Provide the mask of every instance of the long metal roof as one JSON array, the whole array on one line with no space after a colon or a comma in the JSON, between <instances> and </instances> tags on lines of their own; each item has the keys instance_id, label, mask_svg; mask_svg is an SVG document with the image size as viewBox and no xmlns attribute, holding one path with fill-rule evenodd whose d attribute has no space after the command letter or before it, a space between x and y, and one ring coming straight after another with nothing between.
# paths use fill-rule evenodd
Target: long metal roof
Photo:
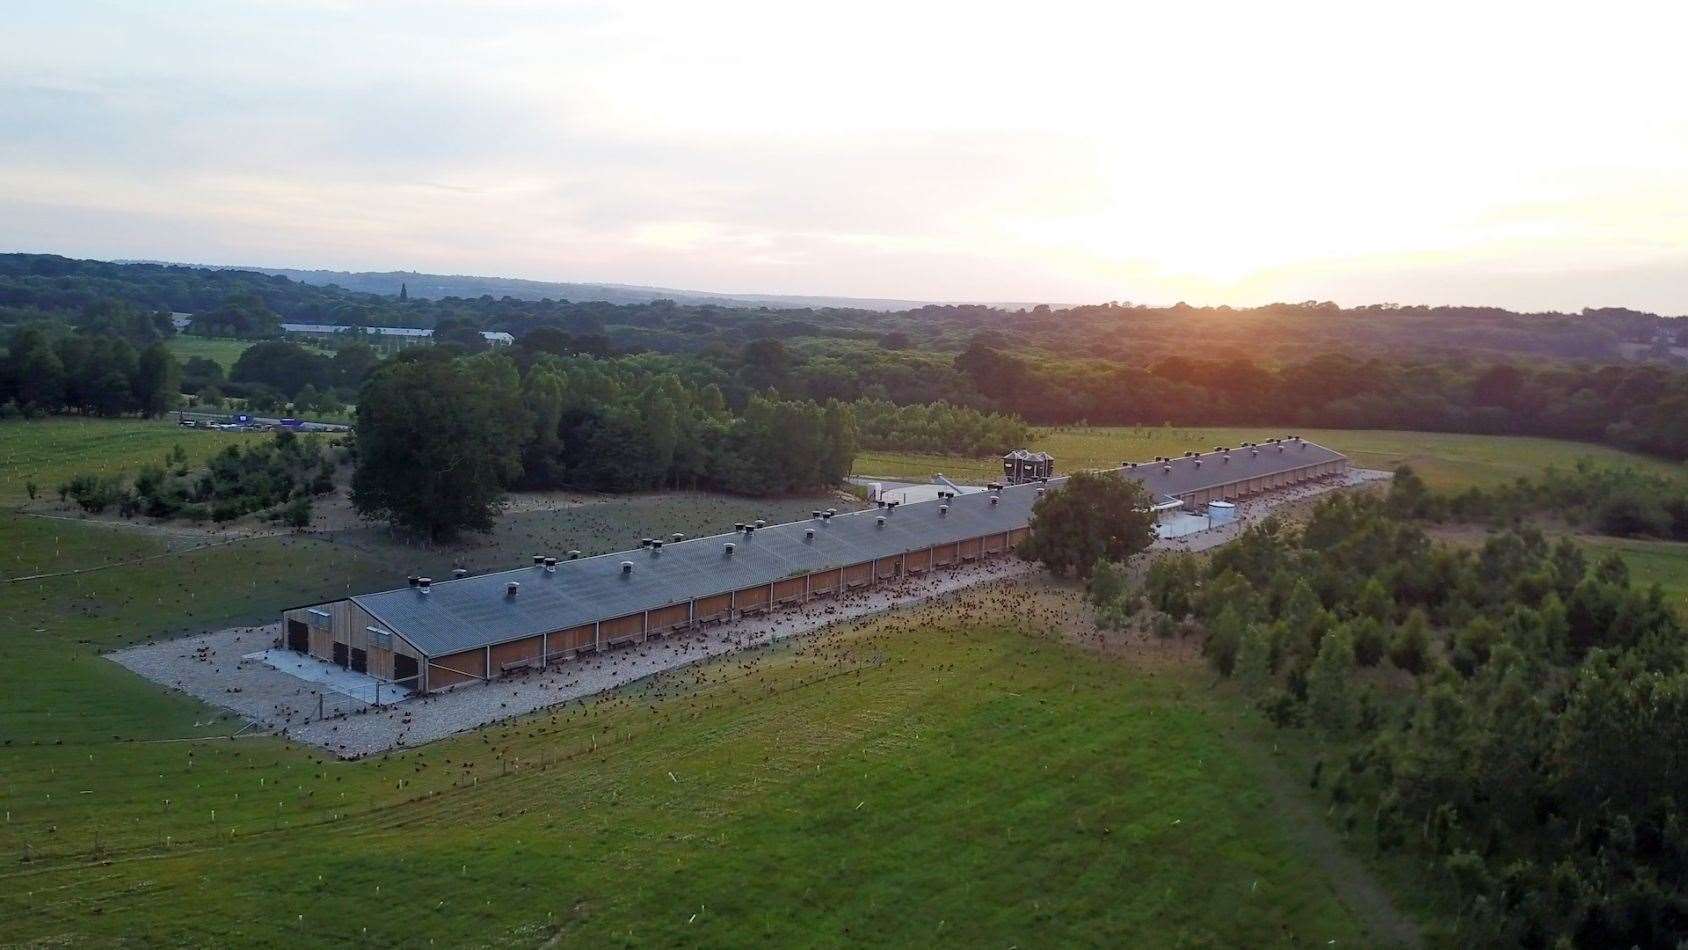
<instances>
[{"instance_id":1,"label":"long metal roof","mask_svg":"<svg viewBox=\"0 0 1688 950\"><path fill-rule=\"evenodd\" d=\"M1030 483L949 498L859 511L679 542L557 563L554 573L537 566L432 583L428 594L409 587L352 597L353 601L427 655L439 656L655 609L704 597L1026 526L1041 485ZM1307 441L1230 450L1228 460L1219 452L1110 470L1139 479L1153 498L1185 494L1228 483L1338 460L1344 456ZM506 596L507 583L520 582L516 597ZM1049 479L1051 488L1065 481L1065 476ZM632 571L623 571L623 561L633 562Z\"/></svg>"}]
</instances>

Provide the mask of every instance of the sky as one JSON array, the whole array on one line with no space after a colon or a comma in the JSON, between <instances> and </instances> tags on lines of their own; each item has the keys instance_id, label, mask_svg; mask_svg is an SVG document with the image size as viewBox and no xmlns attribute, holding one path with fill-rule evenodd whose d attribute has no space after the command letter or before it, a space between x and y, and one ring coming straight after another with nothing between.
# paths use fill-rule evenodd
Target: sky
<instances>
[{"instance_id":1,"label":"sky","mask_svg":"<svg viewBox=\"0 0 1688 950\"><path fill-rule=\"evenodd\" d=\"M0 36L0 248L93 257L356 270L393 270L643 284L707 291L845 295L926 300L1254 304L1284 300L1494 305L1530 310L1617 306L1688 314L1688 86L1680 66L1688 3L1445 2L961 3L626 2L108 2L8 0Z\"/></svg>"}]
</instances>

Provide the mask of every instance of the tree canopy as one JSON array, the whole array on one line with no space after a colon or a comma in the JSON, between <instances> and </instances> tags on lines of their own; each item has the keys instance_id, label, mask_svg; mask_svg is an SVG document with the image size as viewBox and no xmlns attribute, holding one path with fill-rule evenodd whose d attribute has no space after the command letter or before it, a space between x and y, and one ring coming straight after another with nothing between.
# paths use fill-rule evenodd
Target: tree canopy
<instances>
[{"instance_id":1,"label":"tree canopy","mask_svg":"<svg viewBox=\"0 0 1688 950\"><path fill-rule=\"evenodd\" d=\"M1069 477L1063 486L1051 488L1033 504L1029 534L1017 547L1020 557L1040 562L1055 574L1074 573L1087 578L1100 560L1123 561L1147 548L1155 538L1154 521L1145 492L1138 482L1109 473L1078 472Z\"/></svg>"}]
</instances>

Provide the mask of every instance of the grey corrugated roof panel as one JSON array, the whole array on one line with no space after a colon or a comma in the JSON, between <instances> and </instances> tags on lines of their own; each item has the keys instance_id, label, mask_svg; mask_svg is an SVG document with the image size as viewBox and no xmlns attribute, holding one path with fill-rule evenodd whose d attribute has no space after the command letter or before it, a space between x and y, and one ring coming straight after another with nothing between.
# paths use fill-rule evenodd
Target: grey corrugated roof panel
<instances>
[{"instance_id":1,"label":"grey corrugated roof panel","mask_svg":"<svg viewBox=\"0 0 1688 950\"><path fill-rule=\"evenodd\" d=\"M665 544L658 555L644 548L559 563L554 573L531 567L433 583L427 595L408 587L356 596L351 599L429 656L438 656L551 632L745 588L1025 526L1041 485L1028 483L958 497L843 513L827 520L810 519L760 528L748 535L737 532ZM1234 451L1231 463L1207 461L1198 469L1188 457L1175 461L1170 475L1152 462L1133 470L1111 469L1140 479L1153 497L1179 495L1222 484L1341 459L1341 454L1307 442L1305 450L1292 443L1281 453L1264 445L1259 456ZM507 582L522 584L516 598L506 597ZM622 574L621 562L633 561L632 574ZM727 541L736 545L730 558L723 551ZM1066 480L1059 477L1049 480L1051 488Z\"/></svg>"},{"instance_id":2,"label":"grey corrugated roof panel","mask_svg":"<svg viewBox=\"0 0 1688 950\"><path fill-rule=\"evenodd\" d=\"M748 535L737 532L663 545L659 554L641 549L558 563L555 573L533 567L433 583L427 595L409 587L351 598L427 654L437 656L685 602L697 598L904 553L910 550L1006 531L1027 524L1037 485L1006 488L995 506L987 493L841 514L827 520L814 519L760 528ZM506 584L512 580L522 584L515 598L506 597ZM631 574L622 573L622 561L634 562ZM727 541L736 545L730 558L723 551Z\"/></svg>"},{"instance_id":3,"label":"grey corrugated roof panel","mask_svg":"<svg viewBox=\"0 0 1688 950\"><path fill-rule=\"evenodd\" d=\"M1136 469L1119 469L1143 482L1152 493L1179 496L1239 481L1345 459L1341 453L1309 441L1256 445L1259 455L1252 454L1249 447L1237 447L1225 452L1206 452L1193 457L1176 458L1167 463L1139 462ZM1172 472L1163 471L1169 465Z\"/></svg>"}]
</instances>

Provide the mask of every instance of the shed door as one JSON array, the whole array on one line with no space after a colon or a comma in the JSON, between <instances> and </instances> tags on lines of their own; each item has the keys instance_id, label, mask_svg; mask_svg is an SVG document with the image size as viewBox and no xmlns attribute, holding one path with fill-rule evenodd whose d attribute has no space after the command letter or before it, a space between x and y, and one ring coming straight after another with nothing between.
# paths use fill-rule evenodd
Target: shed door
<instances>
[{"instance_id":1,"label":"shed door","mask_svg":"<svg viewBox=\"0 0 1688 950\"><path fill-rule=\"evenodd\" d=\"M287 632L286 641L287 649L298 652L305 653L309 651L309 627L304 623L297 620L288 620L287 625Z\"/></svg>"}]
</instances>

